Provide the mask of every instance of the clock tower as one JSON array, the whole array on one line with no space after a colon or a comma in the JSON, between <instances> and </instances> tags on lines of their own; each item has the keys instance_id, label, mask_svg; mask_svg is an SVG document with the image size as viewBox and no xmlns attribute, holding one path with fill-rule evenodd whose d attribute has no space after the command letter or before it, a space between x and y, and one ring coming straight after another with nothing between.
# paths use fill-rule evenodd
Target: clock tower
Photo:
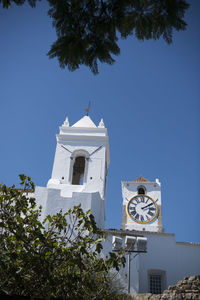
<instances>
[{"instance_id":1,"label":"clock tower","mask_svg":"<svg viewBox=\"0 0 200 300\"><path fill-rule=\"evenodd\" d=\"M157 178L155 182L151 182L143 177L142 176L132 181L122 182L123 211L122 229L127 230L147 231L156 232L163 232L162 223L161 198L161 184Z\"/></svg>"},{"instance_id":2,"label":"clock tower","mask_svg":"<svg viewBox=\"0 0 200 300\"><path fill-rule=\"evenodd\" d=\"M43 213L42 218L49 214L51 215L56 213L61 209L67 211L80 203L84 211L90 210L95 217L97 225L102 228L104 227L105 214L105 210L107 170L109 163L109 146L107 130L102 119L97 127L89 116L85 116L70 127L68 119L67 117L60 129L59 134L56 135L57 143L51 178L49 180L46 187L36 187L35 195L37 200L37 203L43 207Z\"/></svg>"}]
</instances>

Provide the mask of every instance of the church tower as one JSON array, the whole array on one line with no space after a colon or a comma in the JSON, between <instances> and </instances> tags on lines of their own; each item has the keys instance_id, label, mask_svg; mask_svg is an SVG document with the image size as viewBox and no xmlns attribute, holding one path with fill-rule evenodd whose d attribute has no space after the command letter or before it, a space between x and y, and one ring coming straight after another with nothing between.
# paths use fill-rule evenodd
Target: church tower
<instances>
[{"instance_id":1,"label":"church tower","mask_svg":"<svg viewBox=\"0 0 200 300\"><path fill-rule=\"evenodd\" d=\"M107 170L109 163L109 145L107 132L102 119L97 127L88 115L84 117L70 127L68 117L60 128L60 132L56 135L57 143L51 178L49 180L46 188L37 187L36 192L37 201L41 199L40 203L44 209L44 216L48 214L54 214L60 209L66 211L76 205L81 204L81 206L85 211L90 210L95 217L98 226L104 228L105 210Z\"/></svg>"},{"instance_id":2,"label":"church tower","mask_svg":"<svg viewBox=\"0 0 200 300\"><path fill-rule=\"evenodd\" d=\"M147 231L156 232L163 232L162 223L161 198L161 184L157 178L155 182L151 182L143 177L142 176L132 181L122 182L123 211L122 229L127 230Z\"/></svg>"}]
</instances>

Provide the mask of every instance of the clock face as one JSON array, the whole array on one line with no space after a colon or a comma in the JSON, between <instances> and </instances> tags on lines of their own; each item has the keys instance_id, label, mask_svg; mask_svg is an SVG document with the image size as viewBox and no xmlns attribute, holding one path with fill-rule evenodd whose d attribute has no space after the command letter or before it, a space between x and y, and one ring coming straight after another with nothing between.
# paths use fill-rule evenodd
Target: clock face
<instances>
[{"instance_id":1,"label":"clock face","mask_svg":"<svg viewBox=\"0 0 200 300\"><path fill-rule=\"evenodd\" d=\"M157 216L158 214L158 207L154 199L146 195L137 195L135 196L129 200L127 207L127 210L128 214L132 220L136 221L135 222L143 224L152 222Z\"/></svg>"}]
</instances>

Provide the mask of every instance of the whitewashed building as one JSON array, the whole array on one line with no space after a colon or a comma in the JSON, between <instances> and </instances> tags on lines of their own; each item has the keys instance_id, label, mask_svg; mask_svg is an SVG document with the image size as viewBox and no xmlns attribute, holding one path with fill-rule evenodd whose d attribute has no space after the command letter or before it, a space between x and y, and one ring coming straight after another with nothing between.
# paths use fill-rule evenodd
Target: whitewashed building
<instances>
[{"instance_id":1,"label":"whitewashed building","mask_svg":"<svg viewBox=\"0 0 200 300\"><path fill-rule=\"evenodd\" d=\"M178 280L182 280L186 276L200 274L200 244L176 242L174 234L163 232L162 219L161 184L157 178L154 183L142 177L140 177L132 181L126 182L122 182L122 195L123 199L122 214L122 230L112 230L106 229L107 237L104 247L104 253L112 251L112 240L113 236L117 236L125 240L126 236L142 236L147 238L147 253L132 253L130 284L130 293L160 293L170 285L176 284ZM107 130L102 119L97 127L89 116L85 116L73 125L69 126L68 117L60 128L60 132L56 136L57 140L57 144L51 177L48 182L46 187L36 187L35 194L38 205L42 205L43 209L42 219L49 214L54 214L60 210L66 211L70 208L81 203L81 206L85 211L90 209L99 227L104 228L106 200L106 188L107 170L110 162L109 155L109 144ZM121 272L121 280L126 284L128 271L126 266Z\"/></svg>"},{"instance_id":2,"label":"whitewashed building","mask_svg":"<svg viewBox=\"0 0 200 300\"><path fill-rule=\"evenodd\" d=\"M157 178L153 183L142 177L142 176L130 182L122 182L123 211L122 226L122 230L108 230L108 237L109 241L107 251L111 242L111 234L123 238L123 242L126 236L136 236L141 235L147 238L147 253L136 254L132 253L130 288L130 293L144 293L148 292L155 293L160 293L169 287L169 285L174 285L180 280L187 276L200 274L200 244L181 242L176 242L175 235L163 231L162 220L161 184ZM128 271L126 267L121 273L124 280L126 280Z\"/></svg>"}]
</instances>

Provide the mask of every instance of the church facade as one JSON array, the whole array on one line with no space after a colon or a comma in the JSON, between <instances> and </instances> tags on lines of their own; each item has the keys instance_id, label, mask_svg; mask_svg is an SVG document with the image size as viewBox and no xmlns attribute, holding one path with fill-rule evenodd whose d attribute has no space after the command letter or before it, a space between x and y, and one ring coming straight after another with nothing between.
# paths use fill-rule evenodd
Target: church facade
<instances>
[{"instance_id":1,"label":"church facade","mask_svg":"<svg viewBox=\"0 0 200 300\"><path fill-rule=\"evenodd\" d=\"M177 243L174 234L170 234L163 231L162 220L161 183L155 178L155 182L151 182L143 177L140 177L132 181L122 182L122 195L123 199L122 214L122 225L121 230L113 230L105 229L107 238L105 242L103 251L105 255L113 250L113 236L120 238L123 244L124 244L127 237L147 237L147 253L139 253L135 252L131 254L130 273L130 293L160 293L170 285L175 284L185 276L196 275L200 274L200 244L188 243ZM56 135L57 143L52 173L46 187L36 187L35 194L37 204L43 207L41 219L50 214L55 214L61 209L65 212L79 203L85 212L90 209L95 218L96 222L99 227L104 228L105 213L106 205L106 191L107 171L109 164L109 143L107 130L102 119L97 127L88 115L84 117L70 127L68 117L60 128L60 132ZM127 284L128 265L119 272L121 280L125 287Z\"/></svg>"}]
</instances>

